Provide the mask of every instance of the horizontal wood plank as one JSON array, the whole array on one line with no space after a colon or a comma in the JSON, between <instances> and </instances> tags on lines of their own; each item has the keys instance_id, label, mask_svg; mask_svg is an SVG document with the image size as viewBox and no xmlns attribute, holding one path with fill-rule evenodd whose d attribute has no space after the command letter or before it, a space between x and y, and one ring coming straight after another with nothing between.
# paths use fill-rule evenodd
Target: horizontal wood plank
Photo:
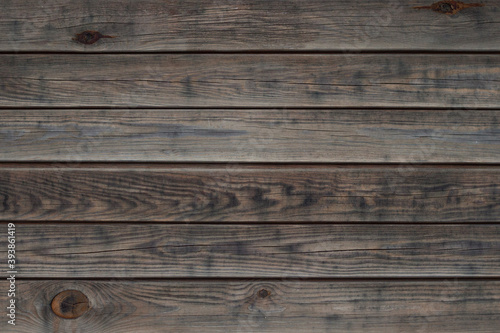
<instances>
[{"instance_id":1,"label":"horizontal wood plank","mask_svg":"<svg viewBox=\"0 0 500 333\"><path fill-rule=\"evenodd\" d=\"M42 333L75 332L127 333L146 332L270 332L380 332L497 332L500 322L500 281L476 281L444 280L422 281L278 281L160 281L73 281L63 280L41 281L28 281L18 280L16 326L7 325L5 318L2 322L2 332ZM51 311L51 301L59 293L68 289L81 291L89 300L90 309L79 318L69 320L58 317ZM0 293L1 304L7 304L7 293ZM4 290L8 289L7 280L1 280L0 287Z\"/></svg>"},{"instance_id":2,"label":"horizontal wood plank","mask_svg":"<svg viewBox=\"0 0 500 333\"><path fill-rule=\"evenodd\" d=\"M443 107L470 108L500 108L500 55L430 55L390 54L375 55L363 54L282 55L211 54L83 55L33 55L0 55L0 102L3 107L245 107Z\"/></svg>"},{"instance_id":3,"label":"horizontal wood plank","mask_svg":"<svg viewBox=\"0 0 500 333\"><path fill-rule=\"evenodd\" d=\"M207 162L294 162L357 163L500 163L500 111L494 110L430 110L426 111L402 110L189 110L0 110L0 161L76 161Z\"/></svg>"},{"instance_id":4,"label":"horizontal wood plank","mask_svg":"<svg viewBox=\"0 0 500 333\"><path fill-rule=\"evenodd\" d=\"M48 224L16 223L18 237L16 246L19 257L17 268L23 278L199 278L207 277L272 278L293 277L297 278L438 277L500 277L500 225L375 225L371 224L345 225L217 225L114 224ZM0 248L7 249L7 239L0 239Z\"/></svg>"},{"instance_id":5,"label":"horizontal wood plank","mask_svg":"<svg viewBox=\"0 0 500 333\"><path fill-rule=\"evenodd\" d=\"M0 15L0 51L75 51L110 52L160 51L297 50L473 50L500 50L500 24L498 17L500 6L497 0L482 0L483 7L469 8L451 16L428 10L418 10L413 7L430 5L437 0L370 0L334 1L311 0L307 1L291 0L285 2L277 0L223 0L219 1L195 0L146 0L125 2L117 0L76 2L69 0L60 0L45 2L29 0L2 1L2 11ZM103 34L117 37L112 39L103 39L91 45L82 44L73 40L75 35L87 30L96 30Z\"/></svg>"},{"instance_id":6,"label":"horizontal wood plank","mask_svg":"<svg viewBox=\"0 0 500 333\"><path fill-rule=\"evenodd\" d=\"M37 221L239 221L247 222L282 221L308 222L313 221L336 222L364 221L371 222L498 222L500 215L500 169L496 167L419 167L411 165L376 167L294 166L180 165L94 164L71 167L67 164L27 165L5 164L0 167L0 220Z\"/></svg>"}]
</instances>

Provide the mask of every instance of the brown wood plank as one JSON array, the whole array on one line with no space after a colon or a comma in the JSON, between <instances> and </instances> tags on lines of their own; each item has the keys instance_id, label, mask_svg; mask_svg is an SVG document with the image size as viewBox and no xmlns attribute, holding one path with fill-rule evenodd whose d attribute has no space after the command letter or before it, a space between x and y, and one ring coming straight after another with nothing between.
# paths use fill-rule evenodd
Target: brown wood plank
<instances>
[{"instance_id":1,"label":"brown wood plank","mask_svg":"<svg viewBox=\"0 0 500 333\"><path fill-rule=\"evenodd\" d=\"M382 54L335 55L217 54L78 55L25 55L0 55L0 102L3 107L166 107L333 107L425 107L496 108L500 107L500 55L434 55Z\"/></svg>"},{"instance_id":2,"label":"brown wood plank","mask_svg":"<svg viewBox=\"0 0 500 333\"><path fill-rule=\"evenodd\" d=\"M8 325L4 319L1 324L2 332L42 333L47 332L99 332L103 333L170 332L308 332L436 332L497 332L500 322L500 281L488 281L435 280L427 281L291 281L287 280L255 281L139 281L28 281L18 280L16 328ZM60 292L69 289L78 290L88 297L90 310L78 318L69 320L58 317L51 310L51 301ZM7 304L7 293L0 293L1 304ZM1 280L0 287L8 289L7 281Z\"/></svg>"},{"instance_id":3,"label":"brown wood plank","mask_svg":"<svg viewBox=\"0 0 500 333\"><path fill-rule=\"evenodd\" d=\"M398 110L258 110L0 110L0 161L97 161L188 162L275 162L414 163L500 163L500 158L500 110L430 110L426 111Z\"/></svg>"},{"instance_id":4,"label":"brown wood plank","mask_svg":"<svg viewBox=\"0 0 500 333\"><path fill-rule=\"evenodd\" d=\"M3 164L0 169L0 220L35 221L240 221L248 222L281 221L307 222L312 221L337 222L365 221L370 222L498 222L500 215L500 169L496 167L419 167L412 165L369 167L313 166L286 166L182 165L94 164L71 167L66 164L17 165Z\"/></svg>"},{"instance_id":5,"label":"brown wood plank","mask_svg":"<svg viewBox=\"0 0 500 333\"><path fill-rule=\"evenodd\" d=\"M370 0L334 1L312 0L307 1L293 0L284 2L277 0L225 0L217 1L183 0L146 0L125 2L117 0L88 0L81 2L66 0L44 2L29 0L2 1L0 17L0 51L126 51L155 51L300 50L473 50L500 50L500 24L498 17L500 8L498 0L467 1L463 2L480 2L485 7L469 8L450 16L427 10L418 10L413 7L430 5L437 0ZM106 35L115 35L114 39L104 39L90 45L80 44L73 40L75 35L87 30L96 30Z\"/></svg>"},{"instance_id":6,"label":"brown wood plank","mask_svg":"<svg viewBox=\"0 0 500 333\"><path fill-rule=\"evenodd\" d=\"M297 278L438 277L500 277L500 225L376 225L372 224L342 225L213 225L117 224L113 223L87 224L48 224L16 223L18 237L16 246L19 262L17 268L23 278L198 278L208 277L269 278L293 277ZM0 248L7 249L7 239L0 239Z\"/></svg>"}]
</instances>

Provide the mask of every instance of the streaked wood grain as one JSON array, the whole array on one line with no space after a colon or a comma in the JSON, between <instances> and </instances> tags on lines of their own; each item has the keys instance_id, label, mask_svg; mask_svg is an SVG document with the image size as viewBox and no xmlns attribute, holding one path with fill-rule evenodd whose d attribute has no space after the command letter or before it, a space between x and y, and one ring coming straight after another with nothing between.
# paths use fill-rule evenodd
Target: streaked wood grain
<instances>
[{"instance_id":1,"label":"streaked wood grain","mask_svg":"<svg viewBox=\"0 0 500 333\"><path fill-rule=\"evenodd\" d=\"M413 8L432 4L416 0L404 1L238 0L206 1L140 0L129 2L0 0L0 225L16 221L16 327L0 322L0 332L124 332L463 332L497 332L500 325L500 184L498 111L500 107L499 2L487 0L452 16ZM72 38L87 29L114 36L90 45L81 45ZM0 303L7 305L8 282L2 272ZM0 252L6 253L8 241L0 236ZM58 294L54 307L65 319L55 316L50 305ZM238 162L270 163L238 166ZM445 163L430 167L418 163Z\"/></svg>"},{"instance_id":2,"label":"streaked wood grain","mask_svg":"<svg viewBox=\"0 0 500 333\"><path fill-rule=\"evenodd\" d=\"M16 230L18 234L17 250L21 259L17 267L24 278L201 278L205 277L272 278L293 277L297 278L438 277L500 277L500 225L379 225L369 224L347 225L226 225L121 224L109 223L87 224L17 223ZM1 239L0 248L7 248L6 239Z\"/></svg>"},{"instance_id":3,"label":"streaked wood grain","mask_svg":"<svg viewBox=\"0 0 500 333\"><path fill-rule=\"evenodd\" d=\"M159 54L126 55L23 54L19 55L0 55L0 104L4 107L303 107L430 107L481 108L498 108L500 104L500 55L465 55L365 54L295 55L273 54Z\"/></svg>"},{"instance_id":4,"label":"streaked wood grain","mask_svg":"<svg viewBox=\"0 0 500 333\"><path fill-rule=\"evenodd\" d=\"M0 110L0 161L82 161L121 162L125 161L156 162L282 162L373 163L500 163L500 111L458 110L274 110L46 110Z\"/></svg>"},{"instance_id":5,"label":"streaked wood grain","mask_svg":"<svg viewBox=\"0 0 500 333\"><path fill-rule=\"evenodd\" d=\"M38 281L19 281L17 320L15 329L2 322L2 332L45 333L81 332L120 333L195 332L309 332L416 332L497 332L500 321L500 283L496 281L429 280L425 281L324 281L264 280L234 281L230 280L200 281L91 281L44 280ZM55 316L50 308L50 303L55 295L66 289L80 290L89 298L90 310L77 319L67 320ZM0 293L0 301L6 305L6 293ZM8 283L3 279L0 285L5 291Z\"/></svg>"},{"instance_id":6,"label":"streaked wood grain","mask_svg":"<svg viewBox=\"0 0 500 333\"><path fill-rule=\"evenodd\" d=\"M283 166L193 165L103 164L83 165L53 164L29 165L3 164L0 169L0 220L33 221L196 221L208 222L231 221L256 222L272 221L301 222L317 221L332 222L498 222L500 214L499 190L500 172L499 167L420 167L413 165L366 167L314 166Z\"/></svg>"},{"instance_id":7,"label":"streaked wood grain","mask_svg":"<svg viewBox=\"0 0 500 333\"><path fill-rule=\"evenodd\" d=\"M208 1L192 0L145 0L124 2L117 0L88 0L76 2L69 0L36 1L30 0L3 1L0 16L0 51L67 51L96 52L107 51L124 52L149 51L308 50L473 50L499 50L500 42L498 32L500 28L498 17L500 5L497 0L483 0L484 7L467 9L454 16L443 15L429 10L417 10L412 7L432 4L436 0L371 0L333 1L311 0L305 2L298 0L237 0ZM76 34L86 30L97 30L104 34L117 36L117 38L103 40L91 45L80 44L72 40Z\"/></svg>"}]
</instances>

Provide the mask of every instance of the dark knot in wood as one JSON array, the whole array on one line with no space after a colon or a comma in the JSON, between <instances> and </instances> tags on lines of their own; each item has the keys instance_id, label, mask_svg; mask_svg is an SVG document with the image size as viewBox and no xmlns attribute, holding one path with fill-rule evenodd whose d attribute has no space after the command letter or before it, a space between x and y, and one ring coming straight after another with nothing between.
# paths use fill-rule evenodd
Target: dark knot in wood
<instances>
[{"instance_id":1,"label":"dark knot in wood","mask_svg":"<svg viewBox=\"0 0 500 333\"><path fill-rule=\"evenodd\" d=\"M81 292L77 290L67 290L62 292L55 296L51 303L51 307L53 311L57 316L67 319L74 319L79 317L88 311L90 307L88 298Z\"/></svg>"},{"instance_id":2,"label":"dark knot in wood","mask_svg":"<svg viewBox=\"0 0 500 333\"><path fill-rule=\"evenodd\" d=\"M117 37L115 36L104 35L97 31L94 31L88 30L81 33L77 34L76 33L76 37L72 39L75 40L79 42L80 43L90 45L88 44L93 44L95 43L102 38L113 38Z\"/></svg>"},{"instance_id":3,"label":"dark knot in wood","mask_svg":"<svg viewBox=\"0 0 500 333\"><path fill-rule=\"evenodd\" d=\"M265 289L263 289L258 292L259 297L264 298L268 297L270 294L270 292Z\"/></svg>"},{"instance_id":4,"label":"dark knot in wood","mask_svg":"<svg viewBox=\"0 0 500 333\"><path fill-rule=\"evenodd\" d=\"M454 15L464 9L472 7L483 7L485 4L475 3L464 3L459 1L449 0L443 0L445 1L440 1L433 4L429 6L424 6L412 7L415 9L430 9L436 12L443 14L450 15Z\"/></svg>"}]
</instances>

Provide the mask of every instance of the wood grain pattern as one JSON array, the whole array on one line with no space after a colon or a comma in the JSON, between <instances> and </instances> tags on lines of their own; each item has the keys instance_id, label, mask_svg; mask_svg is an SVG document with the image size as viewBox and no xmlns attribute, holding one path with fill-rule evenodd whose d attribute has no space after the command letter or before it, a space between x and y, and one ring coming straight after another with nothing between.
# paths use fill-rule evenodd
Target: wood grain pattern
<instances>
[{"instance_id":1,"label":"wood grain pattern","mask_svg":"<svg viewBox=\"0 0 500 333\"><path fill-rule=\"evenodd\" d=\"M431 5L435 0L390 0L353 1L289 0L285 2L277 0L223 0L219 1L197 0L146 0L125 2L118 0L85 0L77 2L66 0L43 2L28 0L2 1L2 11L0 15L0 51L88 51L97 52L108 51L123 52L148 51L307 50L472 50L500 50L500 23L498 19L500 8L497 0L483 0L484 7L467 9L451 17L430 11L416 10L415 6ZM103 40L91 45L80 44L72 40L75 35L86 30L96 30L107 35L116 35L115 39Z\"/></svg>"},{"instance_id":2,"label":"wood grain pattern","mask_svg":"<svg viewBox=\"0 0 500 333\"><path fill-rule=\"evenodd\" d=\"M44 333L273 332L498 332L500 325L500 41L499 0L484 0L477 4L423 0L307 0L149 0L69 1L0 0L0 226L16 221L16 327L0 321L0 332ZM9 283L6 271L0 273L0 304L8 304ZM0 252L7 253L7 238L0 236Z\"/></svg>"},{"instance_id":3,"label":"wood grain pattern","mask_svg":"<svg viewBox=\"0 0 500 333\"><path fill-rule=\"evenodd\" d=\"M221 54L76 55L24 55L0 55L0 102L3 107L241 107L443 107L470 108L498 108L500 104L500 55L464 55L452 57L445 55L357 54L331 55Z\"/></svg>"},{"instance_id":4,"label":"wood grain pattern","mask_svg":"<svg viewBox=\"0 0 500 333\"><path fill-rule=\"evenodd\" d=\"M0 161L94 161L109 162L113 161L170 162L256 162L395 163L500 163L500 111L445 110L263 110L248 110L0 110Z\"/></svg>"},{"instance_id":5,"label":"wood grain pattern","mask_svg":"<svg viewBox=\"0 0 500 333\"><path fill-rule=\"evenodd\" d=\"M285 166L185 165L85 165L70 167L64 164L26 166L3 164L0 170L0 220L59 221L234 221L252 222L265 221L291 221L304 222L313 221L336 222L364 221L371 222L498 222L500 215L500 172L498 167L417 167L412 165L377 167Z\"/></svg>"},{"instance_id":6,"label":"wood grain pattern","mask_svg":"<svg viewBox=\"0 0 500 333\"><path fill-rule=\"evenodd\" d=\"M497 332L500 321L500 281L469 281L451 280L415 281L287 281L230 281L120 281L104 282L55 280L51 281L19 281L18 313L15 329L4 327L1 332L45 333L82 332L119 333L196 332L250 332L366 332L369 327L369 332ZM89 299L91 307L87 313L74 320L65 320L56 316L50 309L50 302L55 295L66 289L81 290ZM0 301L5 305L7 293L0 293ZM5 291L8 283L3 279L0 285Z\"/></svg>"},{"instance_id":7,"label":"wood grain pattern","mask_svg":"<svg viewBox=\"0 0 500 333\"><path fill-rule=\"evenodd\" d=\"M21 258L17 268L24 278L199 278L207 277L270 278L318 278L471 277L500 277L500 225L323 225L211 225L119 224L112 223L86 224L17 223L17 250ZM6 239L0 239L0 248L7 248Z\"/></svg>"}]
</instances>

